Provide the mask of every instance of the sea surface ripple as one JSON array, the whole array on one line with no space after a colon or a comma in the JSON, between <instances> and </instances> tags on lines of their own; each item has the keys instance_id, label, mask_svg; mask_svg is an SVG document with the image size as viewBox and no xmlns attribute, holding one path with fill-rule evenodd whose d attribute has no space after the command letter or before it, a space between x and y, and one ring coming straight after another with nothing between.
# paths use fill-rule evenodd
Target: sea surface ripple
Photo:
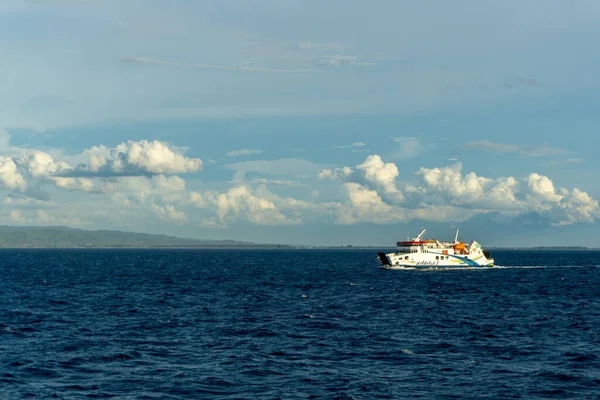
<instances>
[{"instance_id":1,"label":"sea surface ripple","mask_svg":"<svg viewBox=\"0 0 600 400\"><path fill-rule=\"evenodd\" d=\"M0 255L0 399L42 398L193 399L390 399L409 398L462 399L547 398L590 399L600 397L600 251L495 251L493 257L504 267L481 270L423 271L386 270L379 268L374 250L1 250Z\"/></svg>"}]
</instances>

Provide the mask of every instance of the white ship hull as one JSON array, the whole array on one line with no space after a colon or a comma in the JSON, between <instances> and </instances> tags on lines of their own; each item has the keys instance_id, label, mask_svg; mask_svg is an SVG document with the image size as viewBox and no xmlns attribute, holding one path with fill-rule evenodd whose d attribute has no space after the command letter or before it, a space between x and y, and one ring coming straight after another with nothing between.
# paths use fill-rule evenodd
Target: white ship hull
<instances>
[{"instance_id":1,"label":"white ship hull","mask_svg":"<svg viewBox=\"0 0 600 400\"><path fill-rule=\"evenodd\" d=\"M458 242L458 231L454 242L442 242L432 239L420 240L425 230L414 239L402 242L398 242L398 251L394 253L378 253L379 260L384 268L393 269L440 269L471 268L494 267L494 259L490 257L490 252L483 251L481 245L474 240L466 246L464 242Z\"/></svg>"},{"instance_id":2,"label":"white ship hull","mask_svg":"<svg viewBox=\"0 0 600 400\"><path fill-rule=\"evenodd\" d=\"M471 259L468 255L448 255L448 259L439 259L440 255L438 253L438 260L434 253L423 254L418 257L406 260L406 255L397 253L379 253L379 257L383 267L390 269L415 268L422 268L426 269L437 268L454 268L477 267L494 267L494 260L486 257L484 254Z\"/></svg>"}]
</instances>

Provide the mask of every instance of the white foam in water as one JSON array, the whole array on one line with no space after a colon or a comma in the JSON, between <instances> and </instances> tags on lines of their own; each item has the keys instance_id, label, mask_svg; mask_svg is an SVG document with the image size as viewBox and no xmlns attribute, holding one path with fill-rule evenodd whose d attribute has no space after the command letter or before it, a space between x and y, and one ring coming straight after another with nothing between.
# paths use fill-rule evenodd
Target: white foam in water
<instances>
[{"instance_id":1,"label":"white foam in water","mask_svg":"<svg viewBox=\"0 0 600 400\"><path fill-rule=\"evenodd\" d=\"M454 268L450 267L436 268L427 268L405 267L398 267L395 266L391 267L380 267L384 269L395 270L418 271L443 271L447 270L458 271L462 270L466 271L485 270L491 270L497 267L458 267Z\"/></svg>"},{"instance_id":2,"label":"white foam in water","mask_svg":"<svg viewBox=\"0 0 600 400\"><path fill-rule=\"evenodd\" d=\"M598 267L596 266L574 265L555 265L543 266L539 265L541 266L495 266L489 269L542 269L542 268L546 269L553 268L581 268Z\"/></svg>"},{"instance_id":3,"label":"white foam in water","mask_svg":"<svg viewBox=\"0 0 600 400\"><path fill-rule=\"evenodd\" d=\"M553 268L588 268L589 266L566 265L558 266L541 266L543 265L535 266L503 266L497 265L493 267L459 267L453 268L449 267L439 268L426 268L404 267L380 267L382 268L392 270L420 271L444 271L448 270L455 271L480 271L485 270L508 269L530 269Z\"/></svg>"}]
</instances>

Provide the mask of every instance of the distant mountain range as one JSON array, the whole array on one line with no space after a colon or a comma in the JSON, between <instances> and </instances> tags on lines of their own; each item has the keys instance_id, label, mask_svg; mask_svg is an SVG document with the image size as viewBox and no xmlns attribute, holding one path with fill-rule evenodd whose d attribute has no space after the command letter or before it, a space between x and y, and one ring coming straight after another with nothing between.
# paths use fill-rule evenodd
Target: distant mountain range
<instances>
[{"instance_id":1,"label":"distant mountain range","mask_svg":"<svg viewBox=\"0 0 600 400\"><path fill-rule=\"evenodd\" d=\"M7 248L131 248L149 248L153 247L180 248L188 247L203 248L217 247L221 248L258 247L289 247L278 245L267 245L231 240L205 240L182 238L164 235L105 230L83 230L59 226L53 227L26 227L0 226L0 248Z\"/></svg>"},{"instance_id":2,"label":"distant mountain range","mask_svg":"<svg viewBox=\"0 0 600 400\"><path fill-rule=\"evenodd\" d=\"M551 221L534 213L510 217L497 212L491 212L477 215L460 223L413 220L409 222L377 226L364 223L352 225L331 225L326 228L312 224L273 227L252 225L236 227L236 236L241 237L259 237L266 242L286 244L262 244L232 240L208 240L184 238L162 235L106 230L86 230L63 227L24 227L0 226L0 247L7 248L98 248L121 247L148 248L155 247L178 248L188 247L207 248L211 247L230 248L314 248L341 247L364 247L393 248L397 241L416 236L423 228L428 228L425 236L445 240L454 240L455 230L460 227L459 240L469 241L475 239L487 249L496 248L518 248L571 249L600 248L600 224L576 224L553 227Z\"/></svg>"}]
</instances>

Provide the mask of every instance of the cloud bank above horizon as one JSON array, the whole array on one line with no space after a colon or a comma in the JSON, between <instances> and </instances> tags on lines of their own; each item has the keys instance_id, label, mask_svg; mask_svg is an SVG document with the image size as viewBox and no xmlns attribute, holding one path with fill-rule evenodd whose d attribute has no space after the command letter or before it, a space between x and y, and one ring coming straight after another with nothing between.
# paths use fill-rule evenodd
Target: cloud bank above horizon
<instances>
[{"instance_id":1,"label":"cloud bank above horizon","mask_svg":"<svg viewBox=\"0 0 600 400\"><path fill-rule=\"evenodd\" d=\"M476 215L494 211L513 217L524 214L536 213L556 225L565 225L596 222L600 217L600 208L597 200L578 188L557 188L549 177L532 172L521 177L501 176L491 178L478 175L474 172L464 173L460 162L440 167L401 171L395 163L386 161L374 153L354 167L344 166L319 170L311 176L304 175L305 164L291 164L298 169L295 174L288 170L290 181L271 179L289 160L271 160L268 169L257 168L260 178L233 180L226 187L221 183L211 186L202 182L202 160L184 155L186 150L165 142L144 140L124 142L112 148L100 144L68 156L57 149L41 150L11 146L8 135L3 133L4 154L0 155L0 181L4 194L4 209L0 214L1 221L17 224L61 224L93 227L106 220L119 227L135 226L136 219L154 220L174 226L190 225L204 228L229 229L240 223L273 226L322 223L349 225L366 223L380 225L403 223L415 220L460 222ZM295 184L304 188L296 197L284 192ZM240 151L255 157L261 153ZM235 165L222 168L235 169ZM237 168L248 169L246 165Z\"/></svg>"}]
</instances>

